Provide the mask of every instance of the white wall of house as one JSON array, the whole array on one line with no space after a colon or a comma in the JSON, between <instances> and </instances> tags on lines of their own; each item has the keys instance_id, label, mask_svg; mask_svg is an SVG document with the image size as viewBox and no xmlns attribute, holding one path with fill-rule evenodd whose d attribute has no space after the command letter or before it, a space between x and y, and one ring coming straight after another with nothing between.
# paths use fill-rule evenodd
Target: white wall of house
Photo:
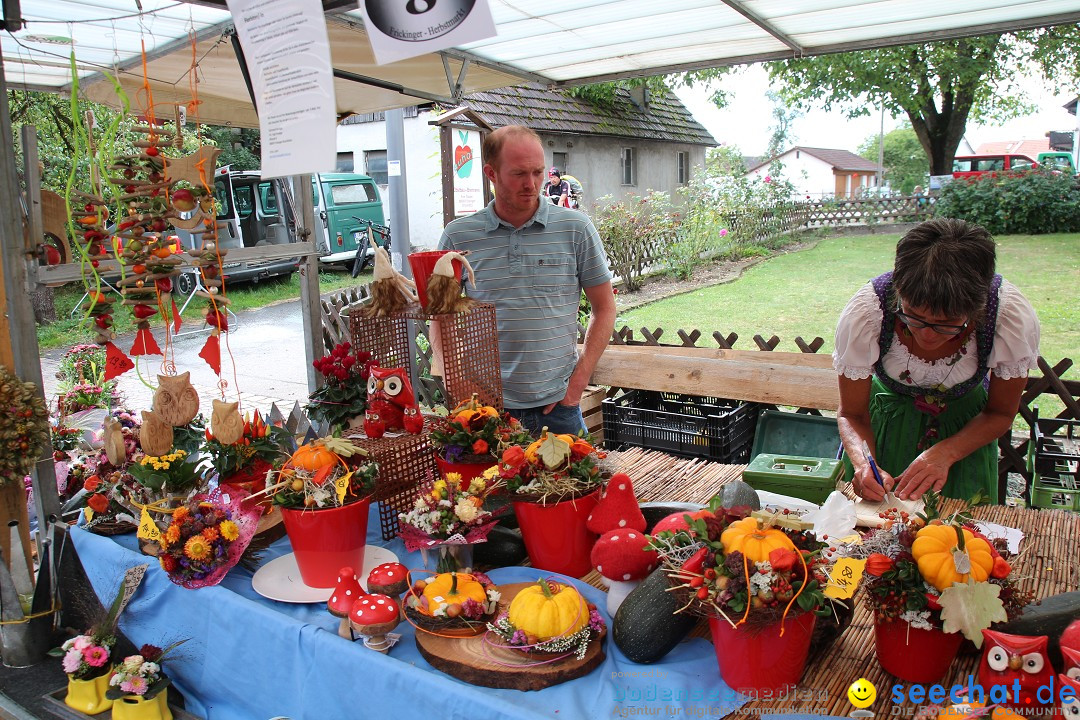
<instances>
[{"instance_id":1,"label":"white wall of house","mask_svg":"<svg viewBox=\"0 0 1080 720\"><path fill-rule=\"evenodd\" d=\"M685 152L690 170L704 165L705 146L591 136L541 133L548 167L556 164L582 182L585 196L583 209L590 210L598 198L608 194L620 198L630 194L644 195L650 190L665 190L678 203L678 152ZM433 248L437 243L443 227L440 152L438 128L427 123L436 116L430 112L421 112L417 118L404 118L410 235L411 244L416 247ZM386 151L385 122L371 122L351 125L339 125L337 129L337 153L353 153L355 172L366 173L365 154L371 151ZM632 148L634 159L633 184L623 184L622 161L623 148ZM392 224L388 191L383 184L384 206L388 221Z\"/></svg>"},{"instance_id":2,"label":"white wall of house","mask_svg":"<svg viewBox=\"0 0 1080 720\"><path fill-rule=\"evenodd\" d=\"M808 193L815 200L823 194L833 194L835 190L834 172L832 165L808 153L800 151L791 151L780 156L779 160L783 167L779 177L790 182L794 187L791 199L804 199ZM748 173L751 177L764 178L772 174L771 167L767 164Z\"/></svg>"}]
</instances>

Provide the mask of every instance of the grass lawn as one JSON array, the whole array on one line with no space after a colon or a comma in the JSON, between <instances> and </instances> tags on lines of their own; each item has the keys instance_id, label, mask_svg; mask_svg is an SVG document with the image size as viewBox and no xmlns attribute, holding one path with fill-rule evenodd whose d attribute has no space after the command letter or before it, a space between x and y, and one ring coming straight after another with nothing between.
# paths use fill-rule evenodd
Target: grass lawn
<instances>
[{"instance_id":1,"label":"grass lawn","mask_svg":"<svg viewBox=\"0 0 1080 720\"><path fill-rule=\"evenodd\" d=\"M831 352L836 320L849 298L869 279L891 268L897 234L825 238L810 248L770 258L748 269L739 279L652 303L619 315L617 327L665 329L665 339L679 329L700 329L704 335L738 333L737 349L755 350L754 335L781 338L777 350L799 351L793 339L798 335L808 342L819 336L825 341L819 352ZM998 271L1022 290L1034 306L1042 323L1041 354L1052 364L1067 356L1080 363L1080 234L1057 234L1033 236L1003 236L998 239ZM1074 366L1066 376L1080 380L1080 369ZM701 346L713 344L698 340Z\"/></svg>"},{"instance_id":2,"label":"grass lawn","mask_svg":"<svg viewBox=\"0 0 1080 720\"><path fill-rule=\"evenodd\" d=\"M70 314L83 295L83 288L80 284L73 283L55 289L55 303L58 321L51 325L36 328L40 350L64 347L83 342L92 342L96 336L83 319L82 313ZM300 297L299 273L295 273L287 277L279 277L254 283L239 283L227 287L231 310L238 312ZM370 270L353 279L349 271L337 266L320 270L320 292L324 294L368 283L373 279ZM206 301L194 298L182 316L184 321L200 326L206 309ZM130 312L122 311L115 314L115 329L118 334L133 332L134 328ZM162 322L156 316L150 320L153 326L159 326ZM181 307L185 298L177 297L177 306Z\"/></svg>"}]
</instances>

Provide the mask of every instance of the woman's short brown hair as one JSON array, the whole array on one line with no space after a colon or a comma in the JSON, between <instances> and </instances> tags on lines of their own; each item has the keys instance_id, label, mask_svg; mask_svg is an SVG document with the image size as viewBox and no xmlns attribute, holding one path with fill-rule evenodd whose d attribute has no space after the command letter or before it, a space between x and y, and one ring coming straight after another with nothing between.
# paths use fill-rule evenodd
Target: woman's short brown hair
<instances>
[{"instance_id":1,"label":"woman's short brown hair","mask_svg":"<svg viewBox=\"0 0 1080 720\"><path fill-rule=\"evenodd\" d=\"M945 317L954 318L966 317L976 324L982 319L990 286L995 272L996 255L994 239L983 227L962 220L947 218L936 218L921 223L904 235L897 244L893 275L894 294L911 305Z\"/></svg>"}]
</instances>

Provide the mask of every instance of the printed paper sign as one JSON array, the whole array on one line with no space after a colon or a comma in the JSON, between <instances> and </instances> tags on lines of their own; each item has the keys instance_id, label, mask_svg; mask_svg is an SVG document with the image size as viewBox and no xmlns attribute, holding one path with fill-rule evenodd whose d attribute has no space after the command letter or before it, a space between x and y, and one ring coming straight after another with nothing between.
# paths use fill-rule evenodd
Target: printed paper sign
<instances>
[{"instance_id":1,"label":"printed paper sign","mask_svg":"<svg viewBox=\"0 0 1080 720\"><path fill-rule=\"evenodd\" d=\"M496 32L489 5L487 0L361 0L359 5L365 21L365 27L377 63L386 64L423 54L430 53L494 36Z\"/></svg>"},{"instance_id":2,"label":"printed paper sign","mask_svg":"<svg viewBox=\"0 0 1080 720\"><path fill-rule=\"evenodd\" d=\"M227 0L244 53L255 96L260 125L263 178L332 171L336 166L336 107L329 44L324 14L320 0Z\"/></svg>"},{"instance_id":3,"label":"printed paper sign","mask_svg":"<svg viewBox=\"0 0 1080 720\"><path fill-rule=\"evenodd\" d=\"M454 213L456 217L474 213L484 208L483 193L483 182L480 132L455 128L451 131L454 138L453 157L452 165L453 171Z\"/></svg>"}]
</instances>

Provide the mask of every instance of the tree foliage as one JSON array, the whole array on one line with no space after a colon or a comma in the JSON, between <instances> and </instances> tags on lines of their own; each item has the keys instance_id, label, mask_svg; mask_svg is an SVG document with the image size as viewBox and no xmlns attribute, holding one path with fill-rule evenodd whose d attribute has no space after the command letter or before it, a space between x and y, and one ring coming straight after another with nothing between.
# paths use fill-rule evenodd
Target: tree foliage
<instances>
[{"instance_id":1,"label":"tree foliage","mask_svg":"<svg viewBox=\"0 0 1080 720\"><path fill-rule=\"evenodd\" d=\"M1033 111L1024 89L1030 73L1036 72L1052 84L1076 78L1080 72L1080 27L1070 25L1019 32L788 60L768 64L771 79L780 83L782 97L796 105L822 105L826 110L843 109L849 117L862 116L881 107L894 115L906 115L929 161L932 175L951 173L952 160L969 120L1001 120Z\"/></svg>"},{"instance_id":2,"label":"tree foliage","mask_svg":"<svg viewBox=\"0 0 1080 720\"><path fill-rule=\"evenodd\" d=\"M883 155L884 179L893 190L909 195L916 185L925 185L925 180L928 170L927 158L913 129L907 125L886 133L883 138ZM879 136L875 134L866 138L859 148L859 155L877 164L879 153Z\"/></svg>"}]
</instances>

